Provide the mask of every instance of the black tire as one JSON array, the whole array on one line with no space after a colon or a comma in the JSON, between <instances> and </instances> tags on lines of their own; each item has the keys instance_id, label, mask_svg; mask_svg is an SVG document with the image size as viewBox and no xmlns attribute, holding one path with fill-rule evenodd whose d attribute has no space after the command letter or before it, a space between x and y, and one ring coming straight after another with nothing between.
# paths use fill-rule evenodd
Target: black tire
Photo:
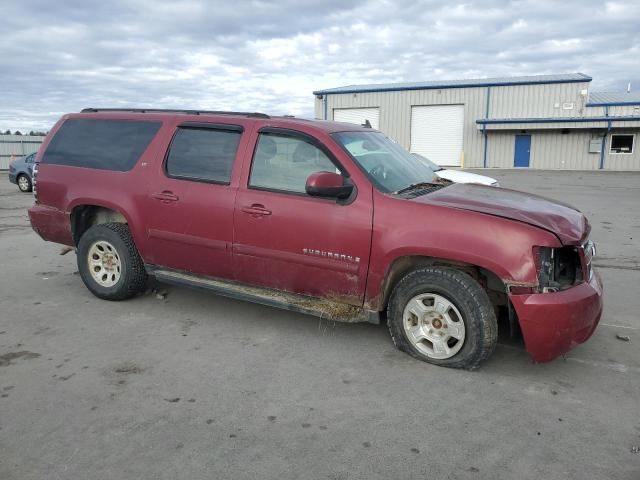
<instances>
[{"instance_id":1,"label":"black tire","mask_svg":"<svg viewBox=\"0 0 640 480\"><path fill-rule=\"evenodd\" d=\"M24 193L32 192L33 186L32 187L32 182L28 175L24 174L19 174L17 178L16 177L16 182L20 191ZM26 180L26 188L22 188L20 180L22 179Z\"/></svg>"},{"instance_id":2,"label":"black tire","mask_svg":"<svg viewBox=\"0 0 640 480\"><path fill-rule=\"evenodd\" d=\"M127 299L144 290L146 285L147 277L143 262L137 250L127 225L122 223L106 223L90 227L82 236L78 244L77 253L77 262L80 275L87 288L96 296L102 299L115 301ZM94 242L108 241L115 249L120 259L121 265L120 279L112 286L106 287L97 282L90 271L89 260L89 251Z\"/></svg>"},{"instance_id":3,"label":"black tire","mask_svg":"<svg viewBox=\"0 0 640 480\"><path fill-rule=\"evenodd\" d=\"M420 360L437 365L465 369L475 369L493 353L497 342L497 322L493 307L486 293L475 279L464 272L450 268L428 267L412 271L400 280L393 290L388 306L388 327L395 345L401 350ZM430 293L440 295L453 304L460 313L465 329L465 336L460 350L454 355L446 359L432 358L419 350L408 337L403 325L403 315L405 307L410 300L423 293Z\"/></svg>"}]
</instances>

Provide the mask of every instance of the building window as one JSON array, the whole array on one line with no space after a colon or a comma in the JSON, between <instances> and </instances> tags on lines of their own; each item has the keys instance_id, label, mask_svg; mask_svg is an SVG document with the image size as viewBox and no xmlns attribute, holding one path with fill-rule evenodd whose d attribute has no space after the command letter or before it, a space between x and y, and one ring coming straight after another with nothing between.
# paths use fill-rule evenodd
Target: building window
<instances>
[{"instance_id":1,"label":"building window","mask_svg":"<svg viewBox=\"0 0 640 480\"><path fill-rule=\"evenodd\" d=\"M615 154L629 154L633 153L634 139L634 134L612 134L611 138L611 142L610 153Z\"/></svg>"}]
</instances>

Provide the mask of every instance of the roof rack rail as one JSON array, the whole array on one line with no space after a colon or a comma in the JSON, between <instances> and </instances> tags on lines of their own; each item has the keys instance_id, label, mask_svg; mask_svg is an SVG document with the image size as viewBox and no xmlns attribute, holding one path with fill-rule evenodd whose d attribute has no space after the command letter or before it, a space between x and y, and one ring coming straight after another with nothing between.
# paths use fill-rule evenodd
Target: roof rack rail
<instances>
[{"instance_id":1,"label":"roof rack rail","mask_svg":"<svg viewBox=\"0 0 640 480\"><path fill-rule=\"evenodd\" d=\"M193 110L169 109L155 109L133 108L90 108L83 108L80 113L112 112L152 113L179 113L197 115L205 114L218 115L231 115L261 118L271 118L269 115L258 112L245 112L223 111Z\"/></svg>"}]
</instances>

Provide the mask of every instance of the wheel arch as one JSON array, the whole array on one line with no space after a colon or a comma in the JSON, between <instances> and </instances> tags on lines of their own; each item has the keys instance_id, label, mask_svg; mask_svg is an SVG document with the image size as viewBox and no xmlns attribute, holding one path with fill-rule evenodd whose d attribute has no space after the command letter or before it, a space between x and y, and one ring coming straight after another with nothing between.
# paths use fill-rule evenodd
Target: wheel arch
<instances>
[{"instance_id":1,"label":"wheel arch","mask_svg":"<svg viewBox=\"0 0 640 480\"><path fill-rule=\"evenodd\" d=\"M468 262L442 257L423 255L404 255L396 258L388 265L379 288L379 292L369 304L369 309L381 312L385 310L392 292L400 280L410 272L420 268L437 266L459 270L468 274L477 281L485 289L494 305L507 305L507 284L503 278L494 271L483 266Z\"/></svg>"},{"instance_id":2,"label":"wheel arch","mask_svg":"<svg viewBox=\"0 0 640 480\"><path fill-rule=\"evenodd\" d=\"M94 225L108 223L118 223L131 224L130 220L126 214L118 207L114 205L106 205L93 202L87 203L79 203L73 206L70 213L70 222L72 238L76 246L84 232Z\"/></svg>"}]
</instances>

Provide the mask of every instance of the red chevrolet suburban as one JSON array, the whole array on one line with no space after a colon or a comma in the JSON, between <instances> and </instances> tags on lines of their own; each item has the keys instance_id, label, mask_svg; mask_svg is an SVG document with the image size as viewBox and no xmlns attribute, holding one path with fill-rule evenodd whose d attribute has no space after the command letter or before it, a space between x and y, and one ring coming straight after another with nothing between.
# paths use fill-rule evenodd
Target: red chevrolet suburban
<instances>
[{"instance_id":1,"label":"red chevrolet suburban","mask_svg":"<svg viewBox=\"0 0 640 480\"><path fill-rule=\"evenodd\" d=\"M439 181L421 162L376 130L349 124L235 112L89 109L62 117L46 139L37 156L36 203L28 212L34 230L45 240L76 247L79 273L89 291L106 300L123 300L143 291L149 274L164 282L208 288L220 294L341 321L387 322L395 346L421 360L443 366L474 369L494 351L498 333L498 316L506 319L504 328L522 333L526 349L535 361L549 361L590 338L602 314L602 284L591 263L596 248L589 238L590 226L584 215L572 207L537 196L502 188Z\"/></svg>"}]
</instances>

